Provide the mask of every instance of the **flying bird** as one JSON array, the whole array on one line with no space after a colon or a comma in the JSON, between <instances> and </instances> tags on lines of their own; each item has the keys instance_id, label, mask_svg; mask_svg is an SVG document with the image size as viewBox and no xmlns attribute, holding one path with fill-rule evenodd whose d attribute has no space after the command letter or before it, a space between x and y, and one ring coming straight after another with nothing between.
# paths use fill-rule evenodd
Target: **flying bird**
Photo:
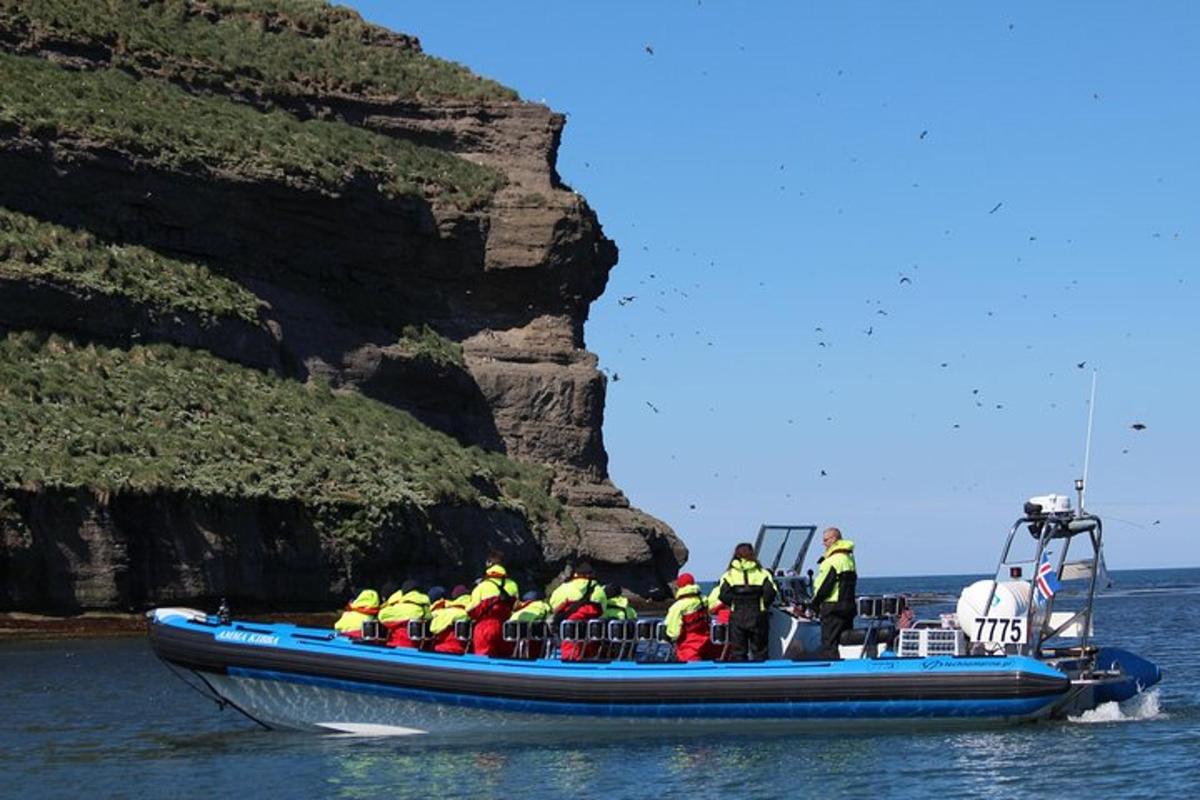
<instances>
[{"instance_id":1,"label":"flying bird","mask_svg":"<svg viewBox=\"0 0 1200 800\"><path fill-rule=\"evenodd\" d=\"M650 55L653 56L655 52L652 45L646 44L644 47L645 52Z\"/></svg>"},{"instance_id":2,"label":"flying bird","mask_svg":"<svg viewBox=\"0 0 1200 800\"><path fill-rule=\"evenodd\" d=\"M927 130L923 130L920 134L918 138L922 140L925 139L928 133L928 131Z\"/></svg>"},{"instance_id":3,"label":"flying bird","mask_svg":"<svg viewBox=\"0 0 1200 800\"><path fill-rule=\"evenodd\" d=\"M1085 361L1081 361L1083 362L1078 362L1076 366L1079 370L1085 368L1087 362Z\"/></svg>"},{"instance_id":4,"label":"flying bird","mask_svg":"<svg viewBox=\"0 0 1200 800\"><path fill-rule=\"evenodd\" d=\"M653 404L649 401L646 401L646 405L655 413L660 413L658 408Z\"/></svg>"},{"instance_id":5,"label":"flying bird","mask_svg":"<svg viewBox=\"0 0 1200 800\"><path fill-rule=\"evenodd\" d=\"M993 214L1000 209L1003 204L1002 202L998 202L988 213Z\"/></svg>"},{"instance_id":6,"label":"flying bird","mask_svg":"<svg viewBox=\"0 0 1200 800\"><path fill-rule=\"evenodd\" d=\"M899 281L900 284L904 284L906 283L911 284L912 282L911 278L907 277L908 276L901 275Z\"/></svg>"},{"instance_id":7,"label":"flying bird","mask_svg":"<svg viewBox=\"0 0 1200 800\"><path fill-rule=\"evenodd\" d=\"M820 476L824 477L828 475L827 474L826 470L822 469L820 471Z\"/></svg>"},{"instance_id":8,"label":"flying bird","mask_svg":"<svg viewBox=\"0 0 1200 800\"><path fill-rule=\"evenodd\" d=\"M1144 424L1139 422L1134 423L1130 425L1131 430L1140 431L1144 430L1148 427Z\"/></svg>"},{"instance_id":9,"label":"flying bird","mask_svg":"<svg viewBox=\"0 0 1200 800\"><path fill-rule=\"evenodd\" d=\"M618 304L621 306L627 305L636 299L636 296L623 296L618 299Z\"/></svg>"}]
</instances>

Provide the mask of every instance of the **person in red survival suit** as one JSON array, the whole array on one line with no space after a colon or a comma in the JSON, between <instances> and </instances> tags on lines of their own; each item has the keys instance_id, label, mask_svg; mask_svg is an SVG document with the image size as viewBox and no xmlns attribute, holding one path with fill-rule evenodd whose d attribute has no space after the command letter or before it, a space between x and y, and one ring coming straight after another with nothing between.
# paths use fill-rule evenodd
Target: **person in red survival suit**
<instances>
[{"instance_id":1,"label":"person in red survival suit","mask_svg":"<svg viewBox=\"0 0 1200 800\"><path fill-rule=\"evenodd\" d=\"M693 576L689 573L680 573L676 582L675 601L669 609L665 618L667 635L675 644L676 659L683 662L711 659L713 654L710 645L710 620L706 599L702 596Z\"/></svg>"},{"instance_id":2,"label":"person in red survival suit","mask_svg":"<svg viewBox=\"0 0 1200 800\"><path fill-rule=\"evenodd\" d=\"M446 654L461 655L466 652L466 643L456 636L455 624L459 621L470 619L466 609L470 602L470 595L465 586L460 584L452 588L448 596L434 603L431 607L430 633L432 637L432 649L436 652Z\"/></svg>"},{"instance_id":3,"label":"person in red survival suit","mask_svg":"<svg viewBox=\"0 0 1200 800\"><path fill-rule=\"evenodd\" d=\"M556 628L561 621L575 621L595 619L601 617L607 604L607 597L602 585L596 581L592 566L588 563L582 562L576 565L571 579L563 583L552 593L549 603L554 612L553 623ZM561 661L574 661L594 657L598 651L599 643L582 648L571 642L562 642L560 650Z\"/></svg>"},{"instance_id":4,"label":"person in red survival suit","mask_svg":"<svg viewBox=\"0 0 1200 800\"><path fill-rule=\"evenodd\" d=\"M519 594L518 585L507 577L506 569L500 564L501 555L493 551L488 557L484 577L471 593L471 601L467 608L468 613L475 622L473 636L473 652L478 655L506 657L511 656L512 644L503 640L503 624L511 615Z\"/></svg>"}]
</instances>

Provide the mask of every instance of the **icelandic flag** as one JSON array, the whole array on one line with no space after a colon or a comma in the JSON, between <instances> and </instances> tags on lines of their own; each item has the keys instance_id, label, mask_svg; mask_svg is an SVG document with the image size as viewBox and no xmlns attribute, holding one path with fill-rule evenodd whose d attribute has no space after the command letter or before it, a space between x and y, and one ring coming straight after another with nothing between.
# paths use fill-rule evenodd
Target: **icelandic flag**
<instances>
[{"instance_id":1,"label":"icelandic flag","mask_svg":"<svg viewBox=\"0 0 1200 800\"><path fill-rule=\"evenodd\" d=\"M1061 588L1053 566L1050 561L1049 553L1044 552L1037 570L1035 583L1039 604L1048 601Z\"/></svg>"}]
</instances>

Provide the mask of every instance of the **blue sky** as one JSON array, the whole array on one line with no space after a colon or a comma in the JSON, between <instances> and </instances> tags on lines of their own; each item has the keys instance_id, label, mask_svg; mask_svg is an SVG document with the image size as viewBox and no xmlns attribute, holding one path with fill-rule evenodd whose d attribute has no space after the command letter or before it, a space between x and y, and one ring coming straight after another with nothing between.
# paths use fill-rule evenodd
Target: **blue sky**
<instances>
[{"instance_id":1,"label":"blue sky","mask_svg":"<svg viewBox=\"0 0 1200 800\"><path fill-rule=\"evenodd\" d=\"M987 572L1027 495L1069 491L1081 471L1092 369L1099 375L1088 506L1105 517L1110 568L1200 565L1197 435L1200 143L1200 7L1190 3L944 3L496 2L425 3L353 2L368 19L419 36L427 53L457 61L569 116L559 159L560 174L594 206L622 256L586 327L587 345L611 374L605 428L612 477L637 505L669 522L692 548L691 569L705 577L719 572L733 544L765 522L836 524L858 543L862 575Z\"/></svg>"}]
</instances>

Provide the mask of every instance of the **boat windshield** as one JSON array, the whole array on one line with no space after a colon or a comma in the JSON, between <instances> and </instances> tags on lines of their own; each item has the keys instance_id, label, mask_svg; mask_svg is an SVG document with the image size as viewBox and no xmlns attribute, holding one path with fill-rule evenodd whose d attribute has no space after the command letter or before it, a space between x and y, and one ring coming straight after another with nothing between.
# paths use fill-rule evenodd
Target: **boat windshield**
<instances>
[{"instance_id":1,"label":"boat windshield","mask_svg":"<svg viewBox=\"0 0 1200 800\"><path fill-rule=\"evenodd\" d=\"M816 525L764 525L760 527L755 545L755 549L761 563L773 573L780 569L798 572L805 557L816 530Z\"/></svg>"}]
</instances>

